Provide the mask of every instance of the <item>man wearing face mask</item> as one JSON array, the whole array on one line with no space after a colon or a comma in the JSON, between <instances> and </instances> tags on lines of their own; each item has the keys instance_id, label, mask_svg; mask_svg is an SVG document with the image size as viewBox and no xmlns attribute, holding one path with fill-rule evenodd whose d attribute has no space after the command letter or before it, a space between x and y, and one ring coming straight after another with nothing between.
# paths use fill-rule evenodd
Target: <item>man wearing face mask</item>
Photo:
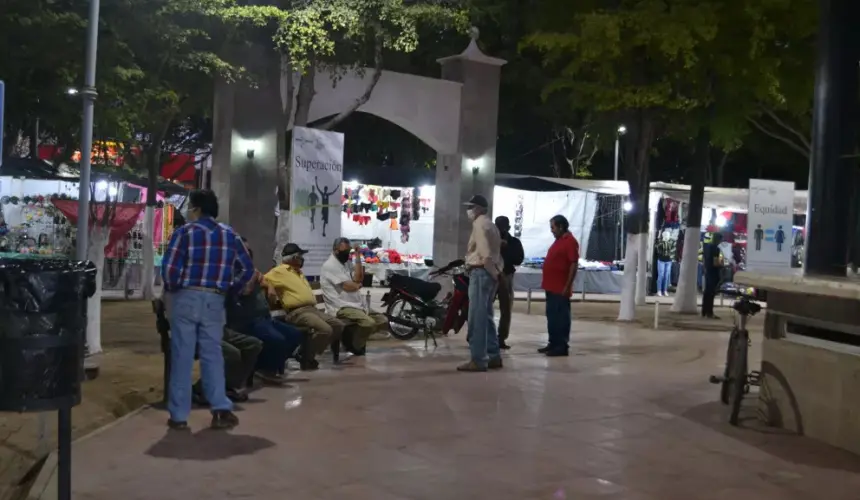
<instances>
[{"instance_id":1,"label":"man wearing face mask","mask_svg":"<svg viewBox=\"0 0 860 500\"><path fill-rule=\"evenodd\" d=\"M264 277L264 284L273 288L278 299L286 314L285 320L289 323L312 333L312 353L303 353L300 363L302 370L314 370L318 368L318 363L313 356L322 355L332 342L339 341L345 325L334 317L319 310L313 290L301 270L304 263L304 256L307 252L294 243L289 243L282 249L282 264L269 271Z\"/></svg>"},{"instance_id":2,"label":"man wearing face mask","mask_svg":"<svg viewBox=\"0 0 860 500\"><path fill-rule=\"evenodd\" d=\"M468 324L468 335L471 357L470 361L458 367L458 371L471 372L483 372L489 369L502 369L502 361L498 337L494 319L494 310L493 306L503 263L500 252L501 246L501 238L498 230L488 216L488 201L482 195L475 195L466 203L468 216L473 225L465 259L466 265L470 271Z\"/></svg>"},{"instance_id":3,"label":"man wearing face mask","mask_svg":"<svg viewBox=\"0 0 860 500\"><path fill-rule=\"evenodd\" d=\"M332 254L321 268L321 287L327 313L335 316L346 325L343 334L343 343L347 350L358 356L364 355L367 341L370 336L386 328L387 320L383 315L370 311L360 293L364 276L360 255L357 251L350 269L350 255L352 251L349 239L339 238L334 241Z\"/></svg>"}]
</instances>

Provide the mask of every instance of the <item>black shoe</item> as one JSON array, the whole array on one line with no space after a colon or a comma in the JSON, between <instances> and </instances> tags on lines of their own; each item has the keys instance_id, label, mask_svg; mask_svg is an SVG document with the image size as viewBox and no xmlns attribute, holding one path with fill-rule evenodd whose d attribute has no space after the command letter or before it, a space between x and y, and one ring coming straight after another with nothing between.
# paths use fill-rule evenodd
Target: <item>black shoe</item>
<instances>
[{"instance_id":1,"label":"black shoe","mask_svg":"<svg viewBox=\"0 0 860 500\"><path fill-rule=\"evenodd\" d=\"M175 421L169 419L167 423L169 430L183 431L188 430L188 425L186 421L179 422Z\"/></svg>"},{"instance_id":2,"label":"black shoe","mask_svg":"<svg viewBox=\"0 0 860 500\"><path fill-rule=\"evenodd\" d=\"M212 412L211 428L220 430L223 429L231 429L235 427L239 424L239 419L232 411L220 410Z\"/></svg>"},{"instance_id":3,"label":"black shoe","mask_svg":"<svg viewBox=\"0 0 860 500\"><path fill-rule=\"evenodd\" d=\"M545 354L548 357L565 357L569 356L569 354L568 350L556 350L552 349L554 350L547 350Z\"/></svg>"},{"instance_id":4,"label":"black shoe","mask_svg":"<svg viewBox=\"0 0 860 500\"><path fill-rule=\"evenodd\" d=\"M249 398L248 394L243 390L227 389L226 394L231 401L236 403L247 402Z\"/></svg>"},{"instance_id":5,"label":"black shoe","mask_svg":"<svg viewBox=\"0 0 860 500\"><path fill-rule=\"evenodd\" d=\"M550 346L546 346L538 349L537 352L541 354L545 354L550 350Z\"/></svg>"},{"instance_id":6,"label":"black shoe","mask_svg":"<svg viewBox=\"0 0 860 500\"><path fill-rule=\"evenodd\" d=\"M500 341L499 344L500 349L507 350L511 349L511 346L505 343L507 342L504 341Z\"/></svg>"},{"instance_id":7,"label":"black shoe","mask_svg":"<svg viewBox=\"0 0 860 500\"><path fill-rule=\"evenodd\" d=\"M305 360L303 359L300 363L300 369L303 371L313 371L319 369L319 362L314 359L309 359Z\"/></svg>"}]
</instances>

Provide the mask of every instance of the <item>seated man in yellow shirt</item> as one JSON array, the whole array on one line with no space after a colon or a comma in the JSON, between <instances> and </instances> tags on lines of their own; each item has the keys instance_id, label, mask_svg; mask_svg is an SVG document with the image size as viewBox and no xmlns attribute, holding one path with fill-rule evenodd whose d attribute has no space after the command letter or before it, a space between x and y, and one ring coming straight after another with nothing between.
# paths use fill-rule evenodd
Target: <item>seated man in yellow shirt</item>
<instances>
[{"instance_id":1,"label":"seated man in yellow shirt","mask_svg":"<svg viewBox=\"0 0 860 500\"><path fill-rule=\"evenodd\" d=\"M336 341L340 341L345 325L339 320L317 309L316 298L310 285L301 270L304 262L303 255L308 252L293 243L288 243L282 251L282 264L273 268L264 276L264 281L268 286L273 288L286 314L285 318L287 322L302 329L311 331L313 336L312 341L313 354L318 355L322 354L330 344ZM315 369L318 365L314 359L301 359L302 369Z\"/></svg>"}]
</instances>

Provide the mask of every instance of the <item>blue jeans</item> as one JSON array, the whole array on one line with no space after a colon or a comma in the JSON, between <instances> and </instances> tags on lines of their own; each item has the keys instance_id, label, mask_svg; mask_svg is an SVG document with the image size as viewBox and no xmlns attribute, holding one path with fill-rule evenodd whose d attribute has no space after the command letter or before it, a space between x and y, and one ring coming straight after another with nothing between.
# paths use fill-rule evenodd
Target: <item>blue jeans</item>
<instances>
[{"instance_id":1,"label":"blue jeans","mask_svg":"<svg viewBox=\"0 0 860 500\"><path fill-rule=\"evenodd\" d=\"M549 339L548 346L550 351L567 351L570 336L571 324L571 310L570 299L566 296L549 292L546 292L546 310L548 334Z\"/></svg>"},{"instance_id":2,"label":"blue jeans","mask_svg":"<svg viewBox=\"0 0 860 500\"><path fill-rule=\"evenodd\" d=\"M671 281L672 267L672 261L662 261L658 260L657 265L657 270L658 274L657 281L657 289L658 293L668 293L668 289Z\"/></svg>"},{"instance_id":3,"label":"blue jeans","mask_svg":"<svg viewBox=\"0 0 860 500\"><path fill-rule=\"evenodd\" d=\"M233 410L232 402L226 397L224 362L221 344L225 322L225 299L223 295L197 290L181 290L172 294L170 305L171 345L171 369L169 385L168 406L171 420L178 422L186 422L190 412L192 399L192 372L194 361L195 347L199 346L199 354L204 395L211 405L212 411Z\"/></svg>"},{"instance_id":4,"label":"blue jeans","mask_svg":"<svg viewBox=\"0 0 860 500\"><path fill-rule=\"evenodd\" d=\"M468 333L469 343L472 361L479 366L486 367L488 358L494 359L500 357L500 350L496 326L494 322L494 310L493 305L498 284L486 269L479 268L472 270L470 276L469 290Z\"/></svg>"},{"instance_id":5,"label":"blue jeans","mask_svg":"<svg viewBox=\"0 0 860 500\"><path fill-rule=\"evenodd\" d=\"M249 335L263 341L263 349L257 360L257 369L264 371L280 374L284 373L286 361L300 347L303 335L296 327L268 318L257 318L244 331Z\"/></svg>"}]
</instances>

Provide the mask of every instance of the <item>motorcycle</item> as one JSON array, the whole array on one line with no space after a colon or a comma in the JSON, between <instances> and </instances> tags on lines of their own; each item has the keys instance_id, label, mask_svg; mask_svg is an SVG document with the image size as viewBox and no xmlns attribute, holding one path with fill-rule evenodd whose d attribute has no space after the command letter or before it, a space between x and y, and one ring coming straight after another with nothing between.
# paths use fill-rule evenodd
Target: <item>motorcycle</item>
<instances>
[{"instance_id":1,"label":"motorcycle","mask_svg":"<svg viewBox=\"0 0 860 500\"><path fill-rule=\"evenodd\" d=\"M441 327L443 334L453 328L457 331L462 327L468 308L468 295L466 291L465 310L463 306L462 295L449 294L441 300L435 300L442 288L440 283L421 280L403 275L392 275L389 280L390 290L381 298L386 309L385 316L388 318L390 334L400 340L411 340L421 331L425 336L425 348L429 339L433 340L434 346L438 346L435 334ZM429 274L431 278L445 275L454 270L455 288L457 284L457 276L465 277L467 291L468 289L468 278L461 269L464 264L462 260L457 260ZM458 312L452 316L450 305L453 301L454 297L458 298Z\"/></svg>"}]
</instances>

